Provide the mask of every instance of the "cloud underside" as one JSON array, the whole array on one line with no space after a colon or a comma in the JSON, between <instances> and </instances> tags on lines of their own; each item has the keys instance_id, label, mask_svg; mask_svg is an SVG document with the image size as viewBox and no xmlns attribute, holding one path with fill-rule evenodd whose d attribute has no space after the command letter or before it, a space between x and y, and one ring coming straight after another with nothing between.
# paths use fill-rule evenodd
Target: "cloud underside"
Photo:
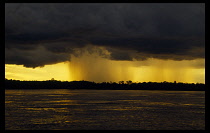
<instances>
[{"instance_id":1,"label":"cloud underside","mask_svg":"<svg viewBox=\"0 0 210 133\"><path fill-rule=\"evenodd\" d=\"M205 58L205 4L28 4L22 3L24 4L6 4L5 11L5 64L20 64L26 67L36 67L70 60L71 55L80 56L86 52L112 60L127 60L131 61L136 60L144 60L151 58L178 60L191 60L199 58Z\"/></svg>"}]
</instances>

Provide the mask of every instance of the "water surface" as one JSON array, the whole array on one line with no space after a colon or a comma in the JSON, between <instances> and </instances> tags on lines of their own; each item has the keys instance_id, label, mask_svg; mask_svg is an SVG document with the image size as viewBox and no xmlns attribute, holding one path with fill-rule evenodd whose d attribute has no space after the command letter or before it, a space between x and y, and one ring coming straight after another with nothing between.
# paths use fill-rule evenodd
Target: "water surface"
<instances>
[{"instance_id":1,"label":"water surface","mask_svg":"<svg viewBox=\"0 0 210 133\"><path fill-rule=\"evenodd\" d=\"M54 90L46 89L40 90L5 90L5 129L8 130L205 130L205 91L175 91L133 90L76 90L60 89Z\"/></svg>"}]
</instances>

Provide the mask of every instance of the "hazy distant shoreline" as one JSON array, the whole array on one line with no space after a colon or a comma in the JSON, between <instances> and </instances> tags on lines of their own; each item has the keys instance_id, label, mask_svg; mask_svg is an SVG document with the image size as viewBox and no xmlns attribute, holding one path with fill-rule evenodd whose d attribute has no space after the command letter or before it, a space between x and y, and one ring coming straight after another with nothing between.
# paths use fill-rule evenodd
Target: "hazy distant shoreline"
<instances>
[{"instance_id":1,"label":"hazy distant shoreline","mask_svg":"<svg viewBox=\"0 0 210 133\"><path fill-rule=\"evenodd\" d=\"M133 81L129 81L123 82L125 81L119 81L119 83L113 82L106 82L98 83L87 81L69 81L71 82L65 81L58 81L54 80L42 81L27 81L11 80L7 80L6 78L5 83L5 89L87 89L106 90L170 90L189 91L205 91L205 84L199 83L193 84L195 83L179 83L173 82L175 83L163 81L165 82L150 82L136 83L131 82Z\"/></svg>"}]
</instances>

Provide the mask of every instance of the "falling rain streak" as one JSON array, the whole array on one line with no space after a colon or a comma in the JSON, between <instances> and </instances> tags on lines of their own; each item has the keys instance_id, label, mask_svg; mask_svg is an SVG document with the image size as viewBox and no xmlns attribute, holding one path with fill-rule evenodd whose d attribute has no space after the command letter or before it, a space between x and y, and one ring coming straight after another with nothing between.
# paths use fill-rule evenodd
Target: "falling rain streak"
<instances>
[{"instance_id":1,"label":"falling rain streak","mask_svg":"<svg viewBox=\"0 0 210 133\"><path fill-rule=\"evenodd\" d=\"M204 59L188 60L177 61L169 60L163 60L151 58L147 60L141 61L118 61L110 60L106 58L103 58L99 52L93 52L83 51L79 56L71 55L71 60L69 64L70 76L70 80L85 80L99 82L107 82L112 81L114 82L131 80L134 82L150 82L148 81L157 82L167 81L171 82L175 81L180 82L194 82L194 83L198 82L205 83L205 72L204 74L205 69L203 67L205 63Z\"/></svg>"}]
</instances>

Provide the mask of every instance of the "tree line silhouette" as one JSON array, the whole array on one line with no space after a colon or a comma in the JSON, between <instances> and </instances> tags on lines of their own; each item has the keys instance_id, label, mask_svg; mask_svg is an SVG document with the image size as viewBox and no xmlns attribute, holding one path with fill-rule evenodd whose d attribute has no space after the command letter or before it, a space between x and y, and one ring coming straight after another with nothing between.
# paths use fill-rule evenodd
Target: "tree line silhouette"
<instances>
[{"instance_id":1,"label":"tree line silhouette","mask_svg":"<svg viewBox=\"0 0 210 133\"><path fill-rule=\"evenodd\" d=\"M174 83L165 81L163 82L150 82L134 83L130 80L125 82L123 81L119 81L118 83L114 82L106 82L98 83L87 81L58 81L53 79L44 81L29 81L11 80L5 79L5 89L88 89L107 90L173 90L192 91L205 91L205 84L199 83L180 83L182 82L176 83L176 81L172 82Z\"/></svg>"}]
</instances>

